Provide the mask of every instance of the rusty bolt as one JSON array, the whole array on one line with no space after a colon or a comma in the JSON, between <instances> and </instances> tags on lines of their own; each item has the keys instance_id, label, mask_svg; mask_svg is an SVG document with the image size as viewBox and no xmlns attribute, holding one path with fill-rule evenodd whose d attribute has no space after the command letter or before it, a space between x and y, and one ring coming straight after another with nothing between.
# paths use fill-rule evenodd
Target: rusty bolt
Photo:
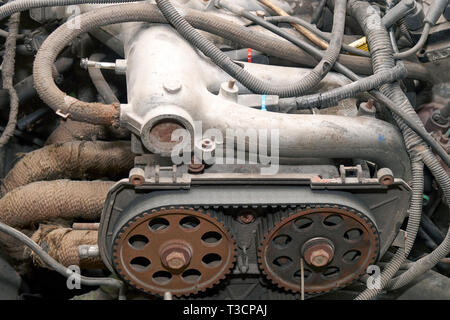
<instances>
[{"instance_id":1,"label":"rusty bolt","mask_svg":"<svg viewBox=\"0 0 450 320\"><path fill-rule=\"evenodd\" d=\"M330 255L325 250L321 249L318 250L314 251L311 253L310 260L312 265L317 267L321 267L327 265L330 259Z\"/></svg>"},{"instance_id":2,"label":"rusty bolt","mask_svg":"<svg viewBox=\"0 0 450 320\"><path fill-rule=\"evenodd\" d=\"M251 212L243 212L238 215L238 221L244 224L249 224L255 221L255 215Z\"/></svg>"},{"instance_id":3,"label":"rusty bolt","mask_svg":"<svg viewBox=\"0 0 450 320\"><path fill-rule=\"evenodd\" d=\"M169 253L166 258L166 262L168 267L172 269L176 270L180 269L186 265L186 259L183 253L176 251Z\"/></svg>"},{"instance_id":4,"label":"rusty bolt","mask_svg":"<svg viewBox=\"0 0 450 320\"><path fill-rule=\"evenodd\" d=\"M334 256L334 246L328 239L322 238L313 238L305 243L303 252L303 256L307 264L316 267L322 267L330 263Z\"/></svg>"},{"instance_id":5,"label":"rusty bolt","mask_svg":"<svg viewBox=\"0 0 450 320\"><path fill-rule=\"evenodd\" d=\"M187 244L179 243L174 243L166 245L160 254L161 261L168 269L175 270L179 270L185 267L189 264L191 257L191 251Z\"/></svg>"},{"instance_id":6,"label":"rusty bolt","mask_svg":"<svg viewBox=\"0 0 450 320\"><path fill-rule=\"evenodd\" d=\"M189 173L201 173L205 168L205 166L201 160L199 160L194 156L193 156L191 161L189 164L188 169Z\"/></svg>"}]
</instances>

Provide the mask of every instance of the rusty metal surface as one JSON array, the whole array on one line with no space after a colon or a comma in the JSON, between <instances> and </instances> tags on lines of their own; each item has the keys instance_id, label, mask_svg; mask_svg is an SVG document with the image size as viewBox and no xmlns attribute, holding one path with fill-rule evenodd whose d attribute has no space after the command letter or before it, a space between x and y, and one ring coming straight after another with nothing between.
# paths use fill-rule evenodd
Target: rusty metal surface
<instances>
[{"instance_id":1,"label":"rusty metal surface","mask_svg":"<svg viewBox=\"0 0 450 320\"><path fill-rule=\"evenodd\" d=\"M310 207L297 210L283 217L272 226L268 225L260 231L264 234L258 250L258 260L263 273L277 286L296 293L301 291L300 262L302 257L306 260L305 273L305 293L313 294L326 292L343 287L351 283L362 275L370 264L374 263L378 255L379 249L379 242L378 233L372 221L359 212L342 207L334 206L320 206L314 208ZM319 254L326 258L326 262L312 263L312 259ZM307 246L311 241L317 241L311 245ZM323 266L314 266L314 264L323 264Z\"/></svg>"},{"instance_id":2,"label":"rusty metal surface","mask_svg":"<svg viewBox=\"0 0 450 320\"><path fill-rule=\"evenodd\" d=\"M169 120L157 124L150 130L149 137L151 143L155 145L162 150L171 151L174 146L181 141L173 141L172 136L173 132L179 129L183 129L183 127L178 123L174 121L169 121Z\"/></svg>"},{"instance_id":3,"label":"rusty metal surface","mask_svg":"<svg viewBox=\"0 0 450 320\"><path fill-rule=\"evenodd\" d=\"M151 213L145 213L132 220L122 228L115 240L114 244L113 265L123 279L132 286L147 293L161 295L169 291L175 296L189 295L197 293L213 286L226 276L233 265L235 258L235 243L230 233L214 214L188 208L172 208L153 209Z\"/></svg>"}]
</instances>

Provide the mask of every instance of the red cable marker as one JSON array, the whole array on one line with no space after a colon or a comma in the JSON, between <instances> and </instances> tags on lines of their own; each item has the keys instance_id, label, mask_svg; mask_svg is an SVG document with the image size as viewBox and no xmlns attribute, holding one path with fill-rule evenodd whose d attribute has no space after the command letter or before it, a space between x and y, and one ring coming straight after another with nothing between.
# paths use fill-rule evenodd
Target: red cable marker
<instances>
[{"instance_id":1,"label":"red cable marker","mask_svg":"<svg viewBox=\"0 0 450 320\"><path fill-rule=\"evenodd\" d=\"M248 62L251 63L252 63L252 50L250 47L248 50Z\"/></svg>"}]
</instances>

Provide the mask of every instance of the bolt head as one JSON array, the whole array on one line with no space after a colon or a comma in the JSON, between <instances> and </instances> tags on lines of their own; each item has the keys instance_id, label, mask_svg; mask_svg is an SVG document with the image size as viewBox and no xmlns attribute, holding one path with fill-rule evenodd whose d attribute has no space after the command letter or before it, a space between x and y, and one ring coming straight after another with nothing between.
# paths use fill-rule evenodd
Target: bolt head
<instances>
[{"instance_id":1,"label":"bolt head","mask_svg":"<svg viewBox=\"0 0 450 320\"><path fill-rule=\"evenodd\" d=\"M311 259L310 257L311 263L312 265L316 267L321 267L327 265L330 261L330 257L329 253L322 249L318 249L320 250L313 251L311 254Z\"/></svg>"},{"instance_id":2,"label":"bolt head","mask_svg":"<svg viewBox=\"0 0 450 320\"><path fill-rule=\"evenodd\" d=\"M177 270L183 268L186 264L186 259L183 253L175 251L168 254L168 256L166 258L167 266L172 269Z\"/></svg>"},{"instance_id":3,"label":"bolt head","mask_svg":"<svg viewBox=\"0 0 450 320\"><path fill-rule=\"evenodd\" d=\"M185 268L189 264L191 257L191 251L187 245L182 243L168 243L162 250L160 254L161 261L164 266L168 269L176 271Z\"/></svg>"},{"instance_id":4,"label":"bolt head","mask_svg":"<svg viewBox=\"0 0 450 320\"><path fill-rule=\"evenodd\" d=\"M327 265L333 260L334 254L334 245L328 240L324 238L314 238L306 242L304 246L307 246L303 250L303 256L307 264L314 267L322 267Z\"/></svg>"},{"instance_id":5,"label":"bolt head","mask_svg":"<svg viewBox=\"0 0 450 320\"><path fill-rule=\"evenodd\" d=\"M255 215L253 213L249 212L250 213L246 213L240 214L238 218L241 223L245 224L249 224L255 221Z\"/></svg>"}]
</instances>

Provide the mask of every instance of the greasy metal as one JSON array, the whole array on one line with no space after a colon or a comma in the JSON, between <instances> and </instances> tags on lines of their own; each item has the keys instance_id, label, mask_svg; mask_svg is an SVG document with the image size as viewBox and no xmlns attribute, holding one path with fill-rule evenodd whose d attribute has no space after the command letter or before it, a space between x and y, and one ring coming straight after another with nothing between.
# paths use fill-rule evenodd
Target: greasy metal
<instances>
[{"instance_id":1,"label":"greasy metal","mask_svg":"<svg viewBox=\"0 0 450 320\"><path fill-rule=\"evenodd\" d=\"M373 222L367 216L355 210L335 205L327 206L312 206L290 212L282 217L273 226L267 225L262 228L260 232L264 234L258 249L258 261L263 272L273 283L286 290L301 292L300 279L300 260L302 256L302 247L312 238L321 237L321 249L326 251L331 242L334 246L333 255L325 266L315 267L311 261L305 271L305 293L322 293L341 288L351 283L365 273L368 266L376 261L379 251L379 239L378 232ZM305 259L312 258L306 251Z\"/></svg>"},{"instance_id":2,"label":"greasy metal","mask_svg":"<svg viewBox=\"0 0 450 320\"><path fill-rule=\"evenodd\" d=\"M183 207L160 208L143 213L123 226L115 238L113 252L113 264L119 275L130 285L147 293L160 295L170 291L173 296L178 296L194 294L212 287L225 277L233 265L235 258L235 244L232 236L227 230L223 223L206 212ZM209 241L204 237L211 233L221 236L219 241ZM212 255L218 255L222 259L207 263L206 259ZM169 225L162 224L154 229L150 227L151 222L158 223L159 220L164 221ZM137 245L133 245L135 237L140 237ZM185 225L182 221L187 221Z\"/></svg>"},{"instance_id":3,"label":"greasy metal","mask_svg":"<svg viewBox=\"0 0 450 320\"><path fill-rule=\"evenodd\" d=\"M109 192L101 218L98 240L102 259L110 271L114 272L111 262L111 248L114 238L115 230L128 221L143 212L154 208L172 206L205 206L209 208L222 207L226 208L233 207L240 209L264 206L272 207L285 206L304 206L314 203L319 204L338 203L346 207L351 207L372 217L380 233L380 253L384 254L396 237L402 220L406 217L410 194L410 187L402 179L395 178L393 184L387 186L381 185L377 178L365 178L359 179L355 177L324 179L312 174L293 174L281 173L277 175L261 177L260 175L240 173L231 174L222 173L184 174L181 166L177 171L178 176L174 180L173 171L147 169L148 174L144 185L137 187L132 185L128 179L121 180Z\"/></svg>"}]
</instances>

